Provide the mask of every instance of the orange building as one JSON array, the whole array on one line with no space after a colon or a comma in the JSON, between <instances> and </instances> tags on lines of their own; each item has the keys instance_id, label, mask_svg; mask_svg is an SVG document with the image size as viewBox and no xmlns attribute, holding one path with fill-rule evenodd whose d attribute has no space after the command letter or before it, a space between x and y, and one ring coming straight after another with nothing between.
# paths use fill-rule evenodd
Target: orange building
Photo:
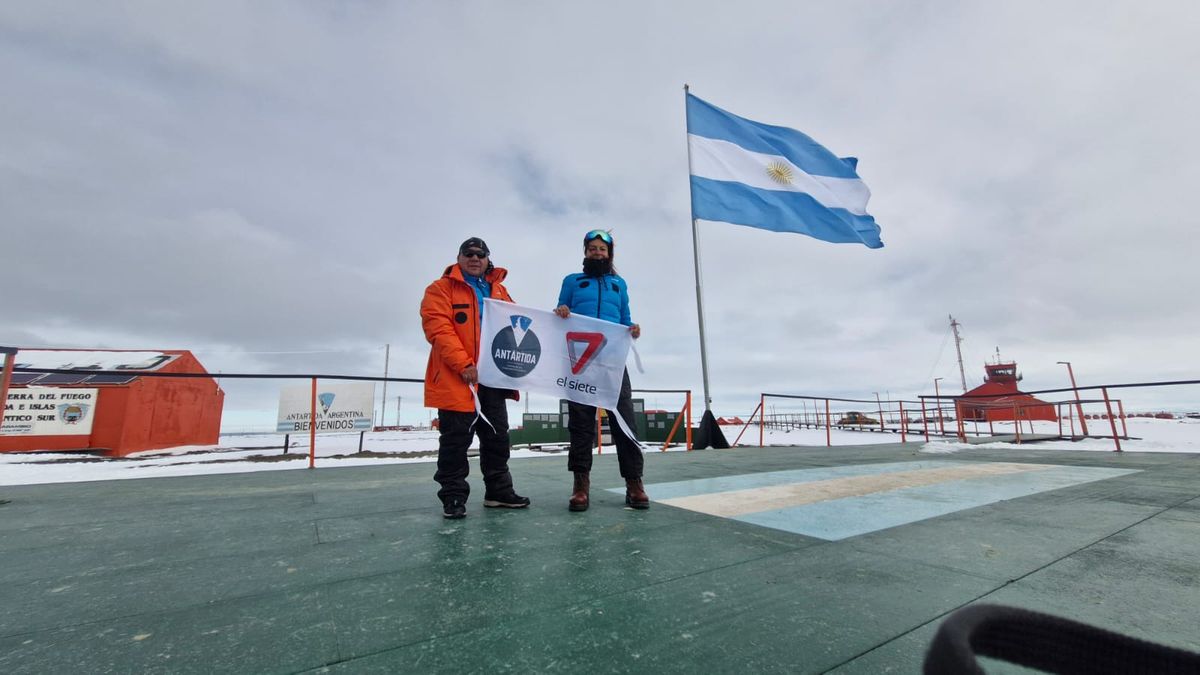
<instances>
[{"instance_id":1,"label":"orange building","mask_svg":"<svg viewBox=\"0 0 1200 675\"><path fill-rule=\"evenodd\" d=\"M1004 363L984 364L987 375L984 384L969 391L956 401L956 406L962 419L969 421L1011 421L1015 418L1022 420L1045 420L1054 421L1058 419L1053 405L1018 390L1016 385L1020 378L1017 372L1015 362Z\"/></svg>"},{"instance_id":2,"label":"orange building","mask_svg":"<svg viewBox=\"0 0 1200 675\"><path fill-rule=\"evenodd\" d=\"M70 370L74 372L45 374L17 372L13 374L0 437L0 452L84 450L100 451L119 457L135 452L184 445L209 445L217 443L225 394L189 350L136 351L130 350L22 350L16 354L15 367ZM189 377L162 377L169 373L193 375ZM117 371L121 374L94 374L98 371Z\"/></svg>"}]
</instances>

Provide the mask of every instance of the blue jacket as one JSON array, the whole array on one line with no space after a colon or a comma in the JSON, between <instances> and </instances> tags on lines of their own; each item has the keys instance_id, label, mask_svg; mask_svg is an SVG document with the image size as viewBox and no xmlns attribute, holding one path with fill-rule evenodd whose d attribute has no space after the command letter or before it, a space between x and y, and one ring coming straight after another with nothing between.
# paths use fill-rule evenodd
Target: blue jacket
<instances>
[{"instance_id":1,"label":"blue jacket","mask_svg":"<svg viewBox=\"0 0 1200 675\"><path fill-rule=\"evenodd\" d=\"M617 274L607 274L601 278L589 276L583 273L574 273L566 276L563 281L557 305L566 305L572 313L593 317L628 326L632 325L630 313L627 282Z\"/></svg>"}]
</instances>

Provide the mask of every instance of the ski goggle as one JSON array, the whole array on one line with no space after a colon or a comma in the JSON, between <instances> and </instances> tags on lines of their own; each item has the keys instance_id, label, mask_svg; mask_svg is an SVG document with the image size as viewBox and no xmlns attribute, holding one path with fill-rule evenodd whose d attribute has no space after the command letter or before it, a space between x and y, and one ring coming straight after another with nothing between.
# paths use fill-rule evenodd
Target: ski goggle
<instances>
[{"instance_id":1,"label":"ski goggle","mask_svg":"<svg viewBox=\"0 0 1200 675\"><path fill-rule=\"evenodd\" d=\"M594 239L598 239L611 246L612 244L612 236L607 231L601 230L593 230L586 233L584 239L584 243L585 245Z\"/></svg>"}]
</instances>

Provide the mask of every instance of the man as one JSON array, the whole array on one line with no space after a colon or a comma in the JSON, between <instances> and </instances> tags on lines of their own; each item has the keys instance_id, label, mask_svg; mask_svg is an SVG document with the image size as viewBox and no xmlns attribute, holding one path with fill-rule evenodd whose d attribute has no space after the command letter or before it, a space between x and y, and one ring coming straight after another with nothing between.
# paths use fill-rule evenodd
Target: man
<instances>
[{"instance_id":1,"label":"man","mask_svg":"<svg viewBox=\"0 0 1200 675\"><path fill-rule=\"evenodd\" d=\"M425 407L438 408L439 450L435 480L442 486L437 493L443 504L443 517L453 519L464 518L470 489L466 479L469 471L467 451L476 433L480 440L480 467L485 487L484 507L525 508L531 501L515 493L507 465L510 453L506 399L518 397L516 392L479 385L477 365L480 352L480 332L484 308L483 297L513 302L502 283L508 272L491 264L489 248L482 239L473 236L461 244L456 264L447 267L442 277L428 286L420 306L424 333L431 346L425 379ZM472 387L477 385L480 417L477 412Z\"/></svg>"}]
</instances>

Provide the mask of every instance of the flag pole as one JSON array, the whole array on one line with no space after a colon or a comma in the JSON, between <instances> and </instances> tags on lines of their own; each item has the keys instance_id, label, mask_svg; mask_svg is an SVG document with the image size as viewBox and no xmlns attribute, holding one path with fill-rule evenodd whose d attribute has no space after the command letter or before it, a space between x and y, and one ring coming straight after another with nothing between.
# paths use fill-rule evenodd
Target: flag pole
<instances>
[{"instance_id":1,"label":"flag pole","mask_svg":"<svg viewBox=\"0 0 1200 675\"><path fill-rule=\"evenodd\" d=\"M692 217L692 233L694 257L694 267L696 283L697 314L698 318L705 412L711 411L711 398L710 393L705 331L700 264L700 256L697 219ZM692 169L692 160L689 141L687 145L689 176L689 212L691 209L692 185L691 181ZM685 121L687 113L687 96L689 92L689 88L686 82L684 86L685 100Z\"/></svg>"}]
</instances>

